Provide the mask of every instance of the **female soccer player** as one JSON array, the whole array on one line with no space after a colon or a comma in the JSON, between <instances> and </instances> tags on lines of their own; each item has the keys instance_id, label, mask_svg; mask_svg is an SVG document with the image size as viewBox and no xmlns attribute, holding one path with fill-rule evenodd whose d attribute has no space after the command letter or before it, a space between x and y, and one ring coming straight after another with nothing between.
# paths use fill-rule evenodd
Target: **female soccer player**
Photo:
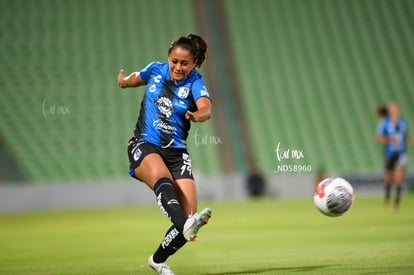
<instances>
[{"instance_id":1,"label":"female soccer player","mask_svg":"<svg viewBox=\"0 0 414 275\"><path fill-rule=\"evenodd\" d=\"M393 180L396 187L396 195L394 203L395 210L399 207L402 185L404 178L405 167L407 163L406 148L409 141L408 130L406 121L400 117L400 111L398 105L393 102L389 102L385 108L380 108L377 113L383 117L377 129L376 141L384 145L385 159L385 170L384 174L385 188L385 202L388 203L391 195L391 184Z\"/></svg>"},{"instance_id":2,"label":"female soccer player","mask_svg":"<svg viewBox=\"0 0 414 275\"><path fill-rule=\"evenodd\" d=\"M159 208L173 223L166 233L164 238L155 253L149 257L148 265L160 274L173 274L165 261L188 241L194 240L201 226L205 225L211 216L211 209L207 208L197 214L197 205L196 188L192 172L191 160L186 148L186 142L191 122L203 122L209 119L211 114L211 101L202 77L196 69L201 67L207 56L207 43L198 35L191 34L185 37L180 37L172 42L168 50L168 61L164 63L152 62L139 72L134 72L127 76L120 70L118 77L118 83L121 88L134 87L146 85L145 94L143 98L133 137L129 140L128 149L128 154L130 165L130 175L138 180L143 181L154 191Z\"/></svg>"}]
</instances>

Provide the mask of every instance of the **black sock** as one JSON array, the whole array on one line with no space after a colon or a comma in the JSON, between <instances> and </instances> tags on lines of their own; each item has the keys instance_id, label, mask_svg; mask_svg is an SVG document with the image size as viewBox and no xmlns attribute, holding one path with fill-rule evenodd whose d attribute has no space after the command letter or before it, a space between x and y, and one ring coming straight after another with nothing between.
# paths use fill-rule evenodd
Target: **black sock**
<instances>
[{"instance_id":1,"label":"black sock","mask_svg":"<svg viewBox=\"0 0 414 275\"><path fill-rule=\"evenodd\" d=\"M391 185L390 183L386 183L385 186L385 201L388 202L390 198L391 194Z\"/></svg>"},{"instance_id":2,"label":"black sock","mask_svg":"<svg viewBox=\"0 0 414 275\"><path fill-rule=\"evenodd\" d=\"M154 187L154 192L155 192L158 205L163 214L172 221L175 227L179 232L183 232L183 228L187 218L185 216L180 204L179 203L176 198L174 187L172 181L168 178L162 178L157 181Z\"/></svg>"},{"instance_id":3,"label":"black sock","mask_svg":"<svg viewBox=\"0 0 414 275\"><path fill-rule=\"evenodd\" d=\"M401 186L397 186L396 189L396 195L394 205L398 207L400 202L401 192L401 188L402 190Z\"/></svg>"},{"instance_id":4,"label":"black sock","mask_svg":"<svg viewBox=\"0 0 414 275\"><path fill-rule=\"evenodd\" d=\"M159 247L156 251L153 256L154 262L159 263L165 262L168 258L168 257L172 255L177 251L183 246L185 245L187 241L185 239L182 233L181 233L173 226L171 226L165 235L165 236Z\"/></svg>"}]
</instances>

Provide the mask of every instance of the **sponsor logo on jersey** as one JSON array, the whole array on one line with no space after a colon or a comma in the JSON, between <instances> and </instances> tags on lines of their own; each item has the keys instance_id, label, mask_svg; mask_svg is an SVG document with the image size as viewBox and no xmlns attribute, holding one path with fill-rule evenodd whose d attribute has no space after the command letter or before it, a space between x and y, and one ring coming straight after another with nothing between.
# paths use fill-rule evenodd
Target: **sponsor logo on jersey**
<instances>
[{"instance_id":1,"label":"sponsor logo on jersey","mask_svg":"<svg viewBox=\"0 0 414 275\"><path fill-rule=\"evenodd\" d=\"M190 90L188 87L183 87L185 86L181 87L180 87L178 92L178 96L183 99L187 98Z\"/></svg>"},{"instance_id":2,"label":"sponsor logo on jersey","mask_svg":"<svg viewBox=\"0 0 414 275\"><path fill-rule=\"evenodd\" d=\"M165 122L160 119L158 119L153 122L153 125L156 129L161 131L165 133L170 135L174 134L177 130L177 128L173 126L172 126Z\"/></svg>"},{"instance_id":3,"label":"sponsor logo on jersey","mask_svg":"<svg viewBox=\"0 0 414 275\"><path fill-rule=\"evenodd\" d=\"M157 107L160 113L166 117L166 118L170 118L171 116L175 111L175 110L171 101L171 100L165 97L161 97L157 99L152 100Z\"/></svg>"},{"instance_id":4,"label":"sponsor logo on jersey","mask_svg":"<svg viewBox=\"0 0 414 275\"><path fill-rule=\"evenodd\" d=\"M162 76L160 75L158 75L153 78L155 83L160 83L160 81L162 78Z\"/></svg>"}]
</instances>

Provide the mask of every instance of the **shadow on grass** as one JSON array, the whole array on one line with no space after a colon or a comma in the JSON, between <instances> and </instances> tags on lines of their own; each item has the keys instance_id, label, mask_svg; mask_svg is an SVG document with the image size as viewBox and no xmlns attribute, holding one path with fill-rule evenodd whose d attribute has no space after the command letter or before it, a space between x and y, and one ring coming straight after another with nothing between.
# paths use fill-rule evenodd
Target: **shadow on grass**
<instances>
[{"instance_id":1,"label":"shadow on grass","mask_svg":"<svg viewBox=\"0 0 414 275\"><path fill-rule=\"evenodd\" d=\"M210 273L206 273L206 275L229 275L250 274L262 273L266 272L279 271L279 272L286 271L296 272L311 271L328 267L330 265L316 265L312 266L308 266L290 267L280 267L270 268L256 269L244 270L228 272Z\"/></svg>"}]
</instances>

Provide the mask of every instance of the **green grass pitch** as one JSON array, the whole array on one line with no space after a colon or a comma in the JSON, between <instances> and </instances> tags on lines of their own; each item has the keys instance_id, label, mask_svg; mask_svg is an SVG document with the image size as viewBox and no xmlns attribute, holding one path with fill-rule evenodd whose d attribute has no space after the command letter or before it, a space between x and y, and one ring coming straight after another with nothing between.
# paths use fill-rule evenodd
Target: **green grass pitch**
<instances>
[{"instance_id":1,"label":"green grass pitch","mask_svg":"<svg viewBox=\"0 0 414 275\"><path fill-rule=\"evenodd\" d=\"M273 200L268 199L238 202L201 202L200 207L210 206L213 210L213 216L209 224L200 230L198 241L188 244L167 262L176 274L369 274L414 274L414 195L404 195L400 209L396 212L389 206L385 206L381 197L357 197L351 210L343 216L334 218L323 216L314 208L312 199ZM159 244L164 233L169 226L169 221L161 214L155 203L150 206L135 206L104 209L90 209L47 211L24 213L0 214L0 274L156 274L147 267L147 258Z\"/></svg>"}]
</instances>

